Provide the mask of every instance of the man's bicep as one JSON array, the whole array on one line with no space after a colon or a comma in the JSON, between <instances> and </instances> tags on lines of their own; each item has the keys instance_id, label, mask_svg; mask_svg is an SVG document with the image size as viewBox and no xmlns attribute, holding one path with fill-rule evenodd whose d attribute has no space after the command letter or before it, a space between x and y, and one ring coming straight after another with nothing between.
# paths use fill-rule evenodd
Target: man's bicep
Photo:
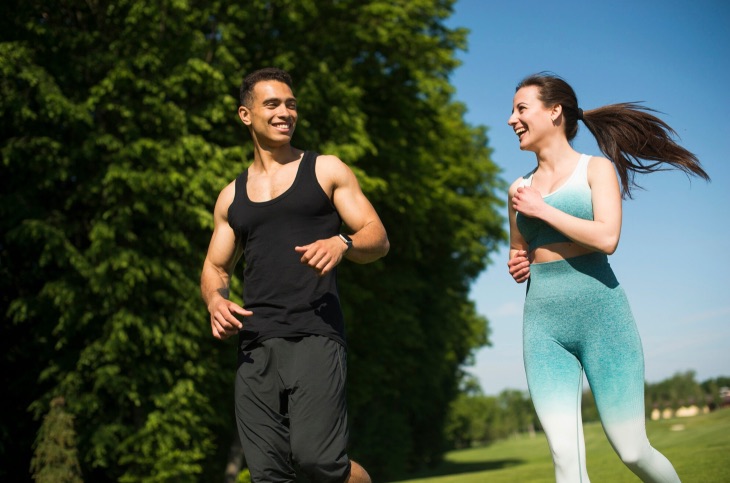
<instances>
[{"instance_id":1,"label":"man's bicep","mask_svg":"<svg viewBox=\"0 0 730 483\"><path fill-rule=\"evenodd\" d=\"M228 224L216 226L213 233L206 258L206 262L211 264L215 268L230 274L241 255L241 251L236 239L233 229Z\"/></svg>"},{"instance_id":2,"label":"man's bicep","mask_svg":"<svg viewBox=\"0 0 730 483\"><path fill-rule=\"evenodd\" d=\"M346 226L355 232L364 226L375 221L380 221L374 208L363 192L355 175L343 162L340 166L340 170L336 178L336 182L333 193L333 203L339 214Z\"/></svg>"},{"instance_id":3,"label":"man's bicep","mask_svg":"<svg viewBox=\"0 0 730 483\"><path fill-rule=\"evenodd\" d=\"M241 251L237 241L235 232L228 222L228 209L233 199L235 193L233 182L220 193L214 211L214 230L211 239L206 258L206 262L212 264L216 269L223 270L229 273L240 257Z\"/></svg>"},{"instance_id":4,"label":"man's bicep","mask_svg":"<svg viewBox=\"0 0 730 483\"><path fill-rule=\"evenodd\" d=\"M344 223L353 233L357 232L367 225L377 224L383 226L374 208L363 192L353 170L337 157L328 155L319 157L317 163L317 176L326 193L331 193L331 199L334 206Z\"/></svg>"}]
</instances>

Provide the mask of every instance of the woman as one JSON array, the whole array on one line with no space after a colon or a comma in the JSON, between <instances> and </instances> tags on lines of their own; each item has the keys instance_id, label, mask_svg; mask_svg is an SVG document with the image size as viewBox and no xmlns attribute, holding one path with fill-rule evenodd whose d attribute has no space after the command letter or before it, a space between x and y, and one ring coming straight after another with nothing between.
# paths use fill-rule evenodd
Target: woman
<instances>
[{"instance_id":1,"label":"woman","mask_svg":"<svg viewBox=\"0 0 730 483\"><path fill-rule=\"evenodd\" d=\"M672 128L637 104L617 104L582 112L573 89L558 76L542 73L527 77L518 85L508 123L519 137L520 149L535 152L538 167L512 184L509 191L510 247L509 272L519 284L529 279L524 310L523 340L524 360L531 397L551 447L557 482L588 482L580 411L583 371L589 381L606 435L624 463L645 482L679 482L678 476L670 462L650 445L646 435L644 409L644 360L639 335L624 293L606 260L616 249L620 237L622 197L630 197L634 174L673 167L709 180L696 157L671 139ZM579 119L591 131L606 158L583 155L575 151L570 143L577 133Z\"/></svg>"}]
</instances>

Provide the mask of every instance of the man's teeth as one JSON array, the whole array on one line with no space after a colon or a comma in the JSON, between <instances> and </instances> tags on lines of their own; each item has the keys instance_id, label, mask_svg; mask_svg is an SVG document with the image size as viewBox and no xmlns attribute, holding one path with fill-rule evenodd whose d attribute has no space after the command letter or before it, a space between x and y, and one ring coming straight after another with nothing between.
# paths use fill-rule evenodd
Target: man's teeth
<instances>
[{"instance_id":1,"label":"man's teeth","mask_svg":"<svg viewBox=\"0 0 730 483\"><path fill-rule=\"evenodd\" d=\"M518 136L527 131L526 130L525 128L521 128L516 130L515 131L516 135L518 135Z\"/></svg>"}]
</instances>

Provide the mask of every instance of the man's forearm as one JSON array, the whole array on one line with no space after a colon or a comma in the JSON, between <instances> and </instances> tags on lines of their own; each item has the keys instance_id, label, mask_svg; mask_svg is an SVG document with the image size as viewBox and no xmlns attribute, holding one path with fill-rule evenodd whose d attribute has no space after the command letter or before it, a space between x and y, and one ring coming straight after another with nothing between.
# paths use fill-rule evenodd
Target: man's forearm
<instances>
[{"instance_id":1,"label":"man's forearm","mask_svg":"<svg viewBox=\"0 0 730 483\"><path fill-rule=\"evenodd\" d=\"M362 264L371 262L383 257L388 253L390 246L385 229L379 221L374 221L367 224L351 236L353 242L352 247L346 254L346 258L351 261Z\"/></svg>"},{"instance_id":2,"label":"man's forearm","mask_svg":"<svg viewBox=\"0 0 730 483\"><path fill-rule=\"evenodd\" d=\"M220 296L226 299L229 299L229 277L227 273L220 274L220 271L206 264L201 275L201 296L208 307L215 296Z\"/></svg>"}]
</instances>

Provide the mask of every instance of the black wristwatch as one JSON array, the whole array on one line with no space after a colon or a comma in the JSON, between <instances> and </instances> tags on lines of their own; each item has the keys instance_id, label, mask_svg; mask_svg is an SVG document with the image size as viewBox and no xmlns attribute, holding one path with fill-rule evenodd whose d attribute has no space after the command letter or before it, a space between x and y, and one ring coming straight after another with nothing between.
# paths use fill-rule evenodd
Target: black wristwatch
<instances>
[{"instance_id":1,"label":"black wristwatch","mask_svg":"<svg viewBox=\"0 0 730 483\"><path fill-rule=\"evenodd\" d=\"M342 241L347 245L347 247L346 251L350 249L351 248L353 244L352 240L348 235L340 233L339 236Z\"/></svg>"}]
</instances>

